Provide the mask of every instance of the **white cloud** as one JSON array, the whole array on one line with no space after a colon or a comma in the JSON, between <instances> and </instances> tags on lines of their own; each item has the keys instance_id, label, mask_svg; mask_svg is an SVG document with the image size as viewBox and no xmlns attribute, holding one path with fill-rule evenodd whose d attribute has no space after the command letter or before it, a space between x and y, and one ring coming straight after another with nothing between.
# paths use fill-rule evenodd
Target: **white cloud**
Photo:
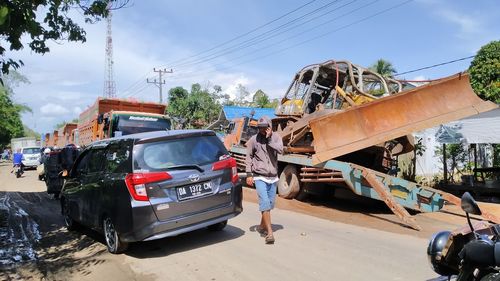
<instances>
[{"instance_id":1,"label":"white cloud","mask_svg":"<svg viewBox=\"0 0 500 281\"><path fill-rule=\"evenodd\" d=\"M420 76L417 76L410 80L417 81L423 81L421 82L412 82L410 83L418 87L419 86L426 85L424 84L430 83L425 80L429 80L429 79L422 75L418 75Z\"/></svg>"},{"instance_id":2,"label":"white cloud","mask_svg":"<svg viewBox=\"0 0 500 281\"><path fill-rule=\"evenodd\" d=\"M251 83L250 82L249 78L242 75L236 76L223 74L221 75L217 75L214 79L214 83L221 85L222 88L225 89L224 92L229 95L232 99L234 99L239 95L238 90L238 86L241 85L245 87L246 89L250 91L247 86ZM251 99L251 97L249 98L246 99Z\"/></svg>"},{"instance_id":3,"label":"white cloud","mask_svg":"<svg viewBox=\"0 0 500 281\"><path fill-rule=\"evenodd\" d=\"M427 79L426 77L422 75L419 75L413 78L412 79L412 80L419 81L423 80L427 80Z\"/></svg>"},{"instance_id":4,"label":"white cloud","mask_svg":"<svg viewBox=\"0 0 500 281\"><path fill-rule=\"evenodd\" d=\"M77 106L73 108L73 112L74 114L79 115L82 111L83 110L79 107Z\"/></svg>"},{"instance_id":5,"label":"white cloud","mask_svg":"<svg viewBox=\"0 0 500 281\"><path fill-rule=\"evenodd\" d=\"M467 14L461 13L452 10L447 8L439 11L440 14L443 18L451 23L458 25L460 29L460 34L464 35L467 34L473 34L480 33L481 30L484 30L483 25L480 18L474 17Z\"/></svg>"},{"instance_id":6,"label":"white cloud","mask_svg":"<svg viewBox=\"0 0 500 281\"><path fill-rule=\"evenodd\" d=\"M448 1L420 0L435 17L449 24L454 27L450 32L457 38L461 40L459 46L471 53L475 53L483 43L498 39L498 31L496 27L498 26L498 16L495 9L488 10L484 10L484 7L474 7L475 2L471 2L465 5L457 5L456 1ZM485 7L488 3L482 3Z\"/></svg>"},{"instance_id":7,"label":"white cloud","mask_svg":"<svg viewBox=\"0 0 500 281\"><path fill-rule=\"evenodd\" d=\"M40 107L40 113L41 111L42 115L51 116L55 116L69 113L69 110L66 108L60 105L52 103L48 103Z\"/></svg>"}]
</instances>

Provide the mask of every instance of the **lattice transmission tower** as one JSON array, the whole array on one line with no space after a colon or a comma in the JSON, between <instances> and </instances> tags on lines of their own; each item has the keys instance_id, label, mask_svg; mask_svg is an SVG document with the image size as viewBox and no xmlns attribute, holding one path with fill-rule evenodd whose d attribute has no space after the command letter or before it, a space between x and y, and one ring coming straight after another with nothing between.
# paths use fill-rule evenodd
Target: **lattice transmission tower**
<instances>
[{"instance_id":1,"label":"lattice transmission tower","mask_svg":"<svg viewBox=\"0 0 500 281\"><path fill-rule=\"evenodd\" d=\"M113 59L113 55L112 32L112 19L111 4L108 4L107 8L109 13L107 19L107 29L105 57L105 77L103 95L107 98L111 98L116 97L116 85L114 80L113 65L114 64Z\"/></svg>"}]
</instances>

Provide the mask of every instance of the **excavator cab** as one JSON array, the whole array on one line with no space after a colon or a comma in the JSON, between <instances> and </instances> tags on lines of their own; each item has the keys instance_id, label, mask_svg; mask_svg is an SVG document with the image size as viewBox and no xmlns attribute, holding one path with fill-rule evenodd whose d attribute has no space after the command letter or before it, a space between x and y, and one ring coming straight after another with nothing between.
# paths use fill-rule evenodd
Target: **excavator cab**
<instances>
[{"instance_id":1,"label":"excavator cab","mask_svg":"<svg viewBox=\"0 0 500 281\"><path fill-rule=\"evenodd\" d=\"M307 66L296 74L285 95L280 104L276 109L276 115L284 117L296 116L300 117L306 114L311 114L320 109L340 110L370 102L379 98L388 96L402 91L412 87L410 84L404 84L396 80L390 78L384 77L379 74L368 69L351 63L347 61L336 61L330 60L326 62Z\"/></svg>"},{"instance_id":2,"label":"excavator cab","mask_svg":"<svg viewBox=\"0 0 500 281\"><path fill-rule=\"evenodd\" d=\"M339 112L395 94L412 87L411 85L386 77L361 66L353 64L348 61L338 61L330 60L323 63L306 66L296 74L285 95L275 112L278 117L273 120L273 127L282 135L287 151L292 152L304 152L315 153L315 137L310 129L309 122ZM413 138L409 136L403 136L396 139L373 146L366 147L343 156L342 160L370 167L378 171L387 172L393 170L397 155L411 151L413 147ZM337 132L334 137L339 139L344 132ZM349 130L349 126L345 126L345 130ZM325 127L325 131L332 132Z\"/></svg>"}]
</instances>

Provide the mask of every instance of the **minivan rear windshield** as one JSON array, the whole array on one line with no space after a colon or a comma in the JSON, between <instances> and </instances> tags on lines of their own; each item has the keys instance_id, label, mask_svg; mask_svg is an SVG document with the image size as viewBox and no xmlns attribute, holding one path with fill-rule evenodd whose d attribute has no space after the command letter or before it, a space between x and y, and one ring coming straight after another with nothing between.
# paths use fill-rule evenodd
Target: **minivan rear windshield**
<instances>
[{"instance_id":1,"label":"minivan rear windshield","mask_svg":"<svg viewBox=\"0 0 500 281\"><path fill-rule=\"evenodd\" d=\"M39 154L40 152L40 148L23 148L22 153L25 154Z\"/></svg>"},{"instance_id":2,"label":"minivan rear windshield","mask_svg":"<svg viewBox=\"0 0 500 281\"><path fill-rule=\"evenodd\" d=\"M215 136L192 136L187 137L137 145L134 148L134 170L144 170L149 171L168 170L170 166L173 168L185 165L187 166L192 165L202 166L211 163L224 159L228 153L221 141Z\"/></svg>"}]
</instances>

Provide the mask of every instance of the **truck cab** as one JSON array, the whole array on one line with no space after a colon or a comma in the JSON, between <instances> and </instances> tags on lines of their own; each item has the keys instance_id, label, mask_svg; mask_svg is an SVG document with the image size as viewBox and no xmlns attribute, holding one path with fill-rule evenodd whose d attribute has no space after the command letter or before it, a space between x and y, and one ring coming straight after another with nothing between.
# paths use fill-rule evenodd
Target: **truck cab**
<instances>
[{"instance_id":1,"label":"truck cab","mask_svg":"<svg viewBox=\"0 0 500 281\"><path fill-rule=\"evenodd\" d=\"M139 112L112 111L107 113L103 114L98 117L98 123L100 128L102 128L102 139L138 133L154 131L171 130L171 122L168 117L160 114L156 114Z\"/></svg>"}]
</instances>

